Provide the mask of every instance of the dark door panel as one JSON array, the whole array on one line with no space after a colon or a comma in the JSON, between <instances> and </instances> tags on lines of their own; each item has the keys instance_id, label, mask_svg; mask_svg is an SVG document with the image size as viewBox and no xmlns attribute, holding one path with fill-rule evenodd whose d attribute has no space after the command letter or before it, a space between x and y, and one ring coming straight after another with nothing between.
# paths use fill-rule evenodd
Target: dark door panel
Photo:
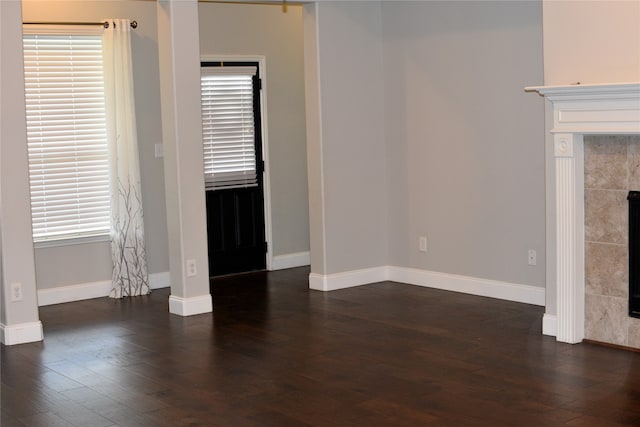
<instances>
[{"instance_id":1,"label":"dark door panel","mask_svg":"<svg viewBox=\"0 0 640 427\"><path fill-rule=\"evenodd\" d=\"M212 276L266 269L264 222L261 188L256 187L239 189L216 191L208 191L206 196L209 252L209 267Z\"/></svg>"}]
</instances>

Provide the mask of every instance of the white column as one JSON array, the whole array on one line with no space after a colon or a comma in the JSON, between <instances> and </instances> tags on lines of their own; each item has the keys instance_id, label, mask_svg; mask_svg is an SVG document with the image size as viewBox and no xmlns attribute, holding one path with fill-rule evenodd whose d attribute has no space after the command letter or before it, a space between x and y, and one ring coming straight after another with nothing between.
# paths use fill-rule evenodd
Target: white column
<instances>
[{"instance_id":1,"label":"white column","mask_svg":"<svg viewBox=\"0 0 640 427\"><path fill-rule=\"evenodd\" d=\"M584 198L583 179L575 179L584 173L582 150L582 136L578 134L563 134L554 134L555 167L556 179L556 219L557 277L556 281L557 291L557 341L572 343L580 343L584 337L584 301L585 297L584 278Z\"/></svg>"},{"instance_id":2,"label":"white column","mask_svg":"<svg viewBox=\"0 0 640 427\"><path fill-rule=\"evenodd\" d=\"M316 2L304 6L305 66L307 131L307 146L311 264L310 288L325 291L386 280L388 256L386 154L384 134L384 101L381 89L384 85L382 66L383 52L381 18L381 4L372 2Z\"/></svg>"},{"instance_id":3,"label":"white column","mask_svg":"<svg viewBox=\"0 0 640 427\"><path fill-rule=\"evenodd\" d=\"M39 341L43 338L42 326L38 316L34 255L32 239L27 157L22 38L22 24L21 3L17 1L0 1L0 230L0 252L2 297L0 315L0 338L3 343L8 345ZM21 295L12 294L12 290L19 286Z\"/></svg>"},{"instance_id":4,"label":"white column","mask_svg":"<svg viewBox=\"0 0 640 427\"><path fill-rule=\"evenodd\" d=\"M198 4L196 0L159 0L157 4L158 22L158 37L163 133L165 186L171 283L171 296L169 300L169 312L184 316L212 312L212 303L209 287L207 236L200 101L200 63L198 17Z\"/></svg>"}]
</instances>

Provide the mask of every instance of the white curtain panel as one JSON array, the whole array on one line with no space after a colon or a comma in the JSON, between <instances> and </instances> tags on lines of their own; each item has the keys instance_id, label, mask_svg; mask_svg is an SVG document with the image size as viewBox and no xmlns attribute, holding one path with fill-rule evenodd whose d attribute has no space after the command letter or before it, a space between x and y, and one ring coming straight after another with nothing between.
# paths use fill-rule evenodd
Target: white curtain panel
<instances>
[{"instance_id":1,"label":"white curtain panel","mask_svg":"<svg viewBox=\"0 0 640 427\"><path fill-rule=\"evenodd\" d=\"M103 37L104 46L105 88L107 106L108 130L110 152L111 204L111 248L113 265L111 298L118 298L148 294L150 292L145 250L143 212L141 196L140 174L132 71L131 34L130 20L125 19L111 19Z\"/></svg>"}]
</instances>

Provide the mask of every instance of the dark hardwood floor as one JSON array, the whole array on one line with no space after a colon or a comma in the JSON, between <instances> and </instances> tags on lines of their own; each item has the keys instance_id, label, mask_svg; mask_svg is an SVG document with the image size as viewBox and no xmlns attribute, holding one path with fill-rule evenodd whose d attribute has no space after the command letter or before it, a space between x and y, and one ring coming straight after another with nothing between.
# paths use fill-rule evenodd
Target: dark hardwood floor
<instances>
[{"instance_id":1,"label":"dark hardwood floor","mask_svg":"<svg viewBox=\"0 0 640 427\"><path fill-rule=\"evenodd\" d=\"M540 334L543 308L388 282L326 293L307 290L307 268L289 270L218 279L214 281L214 313L186 318L170 315L167 310L168 289L156 291L150 296L118 301L105 298L40 308L40 313L45 329L45 342L2 348L2 426L97 426L279 426L601 426L640 425L640 354L591 344L566 345Z\"/></svg>"}]
</instances>

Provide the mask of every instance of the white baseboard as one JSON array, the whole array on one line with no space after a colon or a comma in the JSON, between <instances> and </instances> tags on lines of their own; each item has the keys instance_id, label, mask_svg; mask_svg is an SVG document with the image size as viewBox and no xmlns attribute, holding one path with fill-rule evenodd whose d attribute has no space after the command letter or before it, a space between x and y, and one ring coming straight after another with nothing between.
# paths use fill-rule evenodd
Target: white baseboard
<instances>
[{"instance_id":1,"label":"white baseboard","mask_svg":"<svg viewBox=\"0 0 640 427\"><path fill-rule=\"evenodd\" d=\"M111 288L111 280L101 281L74 285L64 286L48 289L38 290L38 305L43 306L96 298L105 297L109 295ZM161 273L154 273L149 275L149 283L151 289L158 289L170 286L170 272L163 272Z\"/></svg>"},{"instance_id":2,"label":"white baseboard","mask_svg":"<svg viewBox=\"0 0 640 427\"><path fill-rule=\"evenodd\" d=\"M210 294L189 298L184 298L171 295L169 298L169 312L181 316L189 316L206 313L209 313L213 311L212 299Z\"/></svg>"},{"instance_id":3,"label":"white baseboard","mask_svg":"<svg viewBox=\"0 0 640 427\"><path fill-rule=\"evenodd\" d=\"M469 277L401 267L385 266L326 275L312 273L309 276L309 289L328 291L363 285L388 280L403 283L488 297L543 306L545 305L545 289L540 287Z\"/></svg>"},{"instance_id":4,"label":"white baseboard","mask_svg":"<svg viewBox=\"0 0 640 427\"><path fill-rule=\"evenodd\" d=\"M407 268L395 267L389 267L389 280L415 285L499 299L541 306L545 305L545 288L485 279Z\"/></svg>"},{"instance_id":5,"label":"white baseboard","mask_svg":"<svg viewBox=\"0 0 640 427\"><path fill-rule=\"evenodd\" d=\"M41 321L33 322L12 325L8 325L0 324L0 341L7 346L42 341L43 339L43 327Z\"/></svg>"},{"instance_id":6,"label":"white baseboard","mask_svg":"<svg viewBox=\"0 0 640 427\"><path fill-rule=\"evenodd\" d=\"M326 275L322 275L313 273L309 274L309 288L314 290L329 291L358 286L388 280L388 267L376 267L372 268L351 271Z\"/></svg>"},{"instance_id":7,"label":"white baseboard","mask_svg":"<svg viewBox=\"0 0 640 427\"><path fill-rule=\"evenodd\" d=\"M274 256L272 260L270 270L278 270L298 267L310 265L310 254L307 250L307 252L302 252L282 255Z\"/></svg>"},{"instance_id":8,"label":"white baseboard","mask_svg":"<svg viewBox=\"0 0 640 427\"><path fill-rule=\"evenodd\" d=\"M543 317L542 326L542 331L543 335L553 336L557 336L557 316L548 314L545 313Z\"/></svg>"}]
</instances>

